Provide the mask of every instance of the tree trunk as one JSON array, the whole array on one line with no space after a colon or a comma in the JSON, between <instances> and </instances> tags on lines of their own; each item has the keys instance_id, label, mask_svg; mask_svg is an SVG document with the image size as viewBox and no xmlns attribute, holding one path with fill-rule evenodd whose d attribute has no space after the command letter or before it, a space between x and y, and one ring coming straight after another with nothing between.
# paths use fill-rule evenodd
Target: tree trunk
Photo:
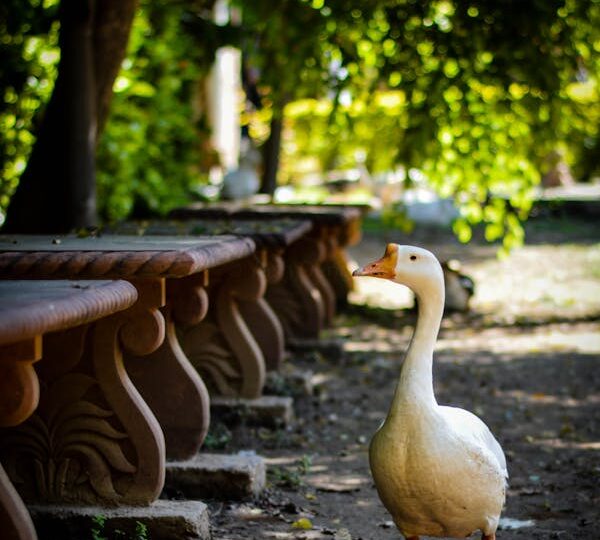
<instances>
[{"instance_id":1,"label":"tree trunk","mask_svg":"<svg viewBox=\"0 0 600 540\"><path fill-rule=\"evenodd\" d=\"M283 124L283 115L274 111L270 126L270 134L263 147L263 162L264 164L263 175L260 192L273 195L277 186L277 174L279 166L279 162L281 143L281 139Z\"/></svg>"},{"instance_id":2,"label":"tree trunk","mask_svg":"<svg viewBox=\"0 0 600 540\"><path fill-rule=\"evenodd\" d=\"M96 88L96 98L98 133L100 133L108 117L111 99L113 94L112 87L127 51L127 46L131 28L137 6L139 0L97 0L97 4L94 25L93 46L94 68Z\"/></svg>"},{"instance_id":3,"label":"tree trunk","mask_svg":"<svg viewBox=\"0 0 600 540\"><path fill-rule=\"evenodd\" d=\"M95 183L95 153L98 128L107 116L113 82L125 52L126 44L137 0L62 0L60 11L60 40L61 58L54 90L47 107L31 156L8 209L4 231L26 233L64 233L78 228L95 226L97 222ZM115 23L116 14L123 14L125 20Z\"/></svg>"}]
</instances>

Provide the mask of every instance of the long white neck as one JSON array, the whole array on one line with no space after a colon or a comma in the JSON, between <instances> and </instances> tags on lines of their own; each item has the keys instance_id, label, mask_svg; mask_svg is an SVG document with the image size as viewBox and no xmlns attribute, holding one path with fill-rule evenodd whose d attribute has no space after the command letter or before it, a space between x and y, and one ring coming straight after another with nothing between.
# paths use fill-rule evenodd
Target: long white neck
<instances>
[{"instance_id":1,"label":"long white neck","mask_svg":"<svg viewBox=\"0 0 600 540\"><path fill-rule=\"evenodd\" d=\"M408 408L413 410L418 406L433 407L437 404L434 394L432 373L433 353L439 330L444 308L444 289L443 281L437 287L430 287L425 291L415 291L418 305L418 316L416 326L402 368L399 380L389 413L389 417L402 416Z\"/></svg>"}]
</instances>

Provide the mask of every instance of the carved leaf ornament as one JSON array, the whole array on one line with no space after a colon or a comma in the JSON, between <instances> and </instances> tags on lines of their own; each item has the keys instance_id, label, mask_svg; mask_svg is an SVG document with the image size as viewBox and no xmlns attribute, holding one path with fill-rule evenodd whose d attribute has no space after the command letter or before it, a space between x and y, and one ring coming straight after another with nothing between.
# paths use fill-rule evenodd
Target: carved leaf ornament
<instances>
[{"instance_id":1,"label":"carved leaf ornament","mask_svg":"<svg viewBox=\"0 0 600 540\"><path fill-rule=\"evenodd\" d=\"M205 319L201 324L187 328L178 328L178 334L180 342L190 361L199 372L211 391L224 396L238 396L242 376L241 371L235 368L231 353L217 324L209 320Z\"/></svg>"},{"instance_id":2,"label":"carved leaf ornament","mask_svg":"<svg viewBox=\"0 0 600 540\"><path fill-rule=\"evenodd\" d=\"M110 421L115 414L85 398L96 391L99 383L93 378L83 373L68 373L55 381L46 391L38 409L27 422L7 432L0 442L0 452L8 474L16 485L28 482L21 476L27 472L32 475L37 492L29 496L49 502L54 501L78 500L77 494L82 485L89 482L92 488L101 498L115 500L121 496L112 481L115 471L127 474L135 474L136 468L123 453L120 441L126 438L126 434L116 429Z\"/></svg>"}]
</instances>

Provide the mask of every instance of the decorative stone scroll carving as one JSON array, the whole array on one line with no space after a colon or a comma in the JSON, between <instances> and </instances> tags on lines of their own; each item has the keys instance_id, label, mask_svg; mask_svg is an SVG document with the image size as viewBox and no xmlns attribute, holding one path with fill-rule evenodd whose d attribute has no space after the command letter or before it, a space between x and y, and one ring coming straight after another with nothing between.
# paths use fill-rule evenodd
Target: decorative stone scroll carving
<instances>
[{"instance_id":1,"label":"decorative stone scroll carving","mask_svg":"<svg viewBox=\"0 0 600 540\"><path fill-rule=\"evenodd\" d=\"M171 217L178 219L201 220L221 219L232 222L249 221L253 223L263 222L263 226L283 220L310 220L313 236L322 241L331 235L338 246L327 250L327 256L321 266L329 283L329 290L323 288L324 302L328 302L327 297L333 288L336 303L341 306L347 303L347 296L352 287L352 282L343 248L359 241L361 234L361 214L369 209L368 205L325 204L321 205L293 204L255 204L239 203L231 204L219 202L220 203L196 203L186 207L175 209L170 213ZM313 276L313 279L321 280L320 276Z\"/></svg>"},{"instance_id":2,"label":"decorative stone scroll carving","mask_svg":"<svg viewBox=\"0 0 600 540\"><path fill-rule=\"evenodd\" d=\"M37 538L30 516L11 480L29 500L71 500L82 495L108 504L128 500L146 503L155 498L161 485L164 462L162 438L155 421L124 374L120 354L119 335L130 323L129 314L121 311L134 303L137 296L135 288L123 281L93 281L85 282L0 280L0 386L0 456L6 469L0 465L0 534L6 539L33 540Z\"/></svg>"},{"instance_id":3,"label":"decorative stone scroll carving","mask_svg":"<svg viewBox=\"0 0 600 540\"><path fill-rule=\"evenodd\" d=\"M73 329L45 335L43 357L36 369L42 388L39 406L33 415L23 424L1 433L0 454L7 473L24 499L30 502L65 502L97 504L149 504L159 496L164 480L165 447L163 435L155 418L131 382L124 368L120 345L132 345L135 350L147 348L148 343L160 341L162 315L153 307L143 325L137 315L134 320L144 346L137 343L128 329L133 312L125 311ZM121 332L130 337L121 340Z\"/></svg>"},{"instance_id":4,"label":"decorative stone scroll carving","mask_svg":"<svg viewBox=\"0 0 600 540\"><path fill-rule=\"evenodd\" d=\"M9 427L18 425L29 417L38 405L39 397L39 384L33 363L41 358L41 336L37 335L31 338L0 347L0 427Z\"/></svg>"},{"instance_id":5,"label":"decorative stone scroll carving","mask_svg":"<svg viewBox=\"0 0 600 540\"><path fill-rule=\"evenodd\" d=\"M37 540L36 532L30 516L28 512L1 465L0 466L0 529L2 532L2 538L8 540Z\"/></svg>"},{"instance_id":6,"label":"decorative stone scroll carving","mask_svg":"<svg viewBox=\"0 0 600 540\"><path fill-rule=\"evenodd\" d=\"M208 297L204 288L206 278L203 272L184 278L167 280L167 304L162 309L166 326L165 339L157 350L144 356L127 355L126 363L127 369L134 383L156 416L163 430L166 442L167 460L182 460L189 459L197 453L207 433L210 420L210 407L208 391L202 379L186 357L177 339L174 320L182 324L192 325L200 322L206 314L208 307ZM142 285L134 281L138 288Z\"/></svg>"},{"instance_id":7,"label":"decorative stone scroll carving","mask_svg":"<svg viewBox=\"0 0 600 540\"><path fill-rule=\"evenodd\" d=\"M335 301L339 308L347 304L348 294L353 290L354 284L352 276L348 268L348 260L344 248L345 245L356 243L360 237L360 220L353 220L344 226L339 225L334 227L330 227L323 231L328 239L328 243L327 256L321 266L323 273L331 287L334 294Z\"/></svg>"},{"instance_id":8,"label":"decorative stone scroll carving","mask_svg":"<svg viewBox=\"0 0 600 540\"><path fill-rule=\"evenodd\" d=\"M281 366L284 357L285 342L283 328L277 316L265 298L261 297L255 300L246 301L239 298L238 303L241 313L263 354L267 371L278 370ZM266 260L264 271L269 287L280 282L284 274L285 264L283 258L283 249L271 249L263 253Z\"/></svg>"},{"instance_id":9,"label":"decorative stone scroll carving","mask_svg":"<svg viewBox=\"0 0 600 540\"><path fill-rule=\"evenodd\" d=\"M264 385L266 368L263 354L242 314L240 303L256 302L263 297L266 287L265 273L255 259L248 258L241 262L211 270L209 293L213 308L201 323L193 325L178 324L178 337L185 354L201 375L213 394L252 399L260 396Z\"/></svg>"},{"instance_id":10,"label":"decorative stone scroll carving","mask_svg":"<svg viewBox=\"0 0 600 540\"><path fill-rule=\"evenodd\" d=\"M324 249L321 243L313 238L302 238L291 245L286 251L284 276L279 283L270 284L266 294L266 299L274 310L282 324L286 338L318 338L320 331L324 326L331 306L326 307L322 291L330 298L330 290L328 285L320 272L319 265L324 257Z\"/></svg>"},{"instance_id":11,"label":"decorative stone scroll carving","mask_svg":"<svg viewBox=\"0 0 600 540\"><path fill-rule=\"evenodd\" d=\"M198 282L208 269L247 257L254 253L256 247L252 239L233 236L200 236L196 237L119 235L108 234L90 238L13 235L9 237L0 236L0 277L53 278L83 278L114 277L125 278L135 284L141 296L131 319L120 331L120 339L127 352L127 368L144 398L161 423L167 439L169 459L185 459L195 454L205 437L209 421L208 393L197 371L189 364L178 342L174 327L174 319L189 324L200 321L206 311L206 294ZM144 298L155 307L149 310ZM170 300L165 307L166 293ZM165 306L161 314L157 307ZM167 290L166 279L171 280ZM250 388L247 393L256 391Z\"/></svg>"},{"instance_id":12,"label":"decorative stone scroll carving","mask_svg":"<svg viewBox=\"0 0 600 540\"><path fill-rule=\"evenodd\" d=\"M332 325L336 306L335 293L331 285L322 271L322 266L335 246L335 239L328 236L320 237L315 235L304 239L305 249L310 249L314 251L316 255L314 256L315 264L306 265L306 270L311 280L320 291L323 302L323 325L328 328Z\"/></svg>"},{"instance_id":13,"label":"decorative stone scroll carving","mask_svg":"<svg viewBox=\"0 0 600 540\"><path fill-rule=\"evenodd\" d=\"M41 335L9 345L0 346L0 426L5 427L15 426L26 420L33 412L38 405L39 397L39 382L32 363L41 358ZM3 538L18 540L36 540L37 536L32 522L26 507L0 464L0 530Z\"/></svg>"}]
</instances>

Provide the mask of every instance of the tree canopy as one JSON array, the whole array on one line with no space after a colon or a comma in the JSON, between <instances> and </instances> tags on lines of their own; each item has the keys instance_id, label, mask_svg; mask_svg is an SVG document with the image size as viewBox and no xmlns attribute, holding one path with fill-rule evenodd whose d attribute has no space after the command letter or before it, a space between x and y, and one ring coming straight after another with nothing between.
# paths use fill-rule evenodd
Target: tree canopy
<instances>
[{"instance_id":1,"label":"tree canopy","mask_svg":"<svg viewBox=\"0 0 600 540\"><path fill-rule=\"evenodd\" d=\"M462 211L454 229L462 240L470 239L470 225L484 221L488 240L503 238L507 248L519 242L522 234L519 222L529 213L532 186L537 184L549 151L562 149L578 177L584 179L598 171L600 4L597 0L470 0L378 0L355 2L348 0L264 0L260 2L231 1L241 12L241 22L220 27L212 23L212 1L173 1L163 5L143 0L134 20L128 53L116 82L112 110L98 150L99 207L104 220L124 217L139 205L161 212L191 196L195 185L205 181L207 125L197 108L199 88L217 47L230 43L241 48L245 66L254 73L261 109L244 116L259 144L268 138L270 121L283 117L284 150L280 181L297 179L308 156L322 171L353 164L359 152L371 174L402 168L409 183L424 177L441 195L455 198ZM48 98L55 73L57 45L54 1L9 2L0 32L13 61L4 63L0 79L4 101L0 111L2 184L0 188L0 208L5 209L35 135L36 118Z\"/></svg>"},{"instance_id":2,"label":"tree canopy","mask_svg":"<svg viewBox=\"0 0 600 540\"><path fill-rule=\"evenodd\" d=\"M578 177L585 179L598 169L600 3L593 1L560 0L545 2L512 0L455 2L449 0L356 2L314 0L310 2L285 2L279 10L274 2L261 2L247 18L255 28L252 52L261 71L263 90L275 108L282 102L293 102L287 112L293 132L291 153L318 156L322 169L354 161L357 149L366 155L366 164L371 172L388 171L401 164L408 173L408 180L424 177L443 195L453 197L461 207L462 218L455 223L455 231L464 242L471 238L470 224L485 222L488 240L503 238L507 248L520 242L522 235L520 220L526 218L531 202L531 188L538 183L548 152L558 148L564 150Z\"/></svg>"}]
</instances>

